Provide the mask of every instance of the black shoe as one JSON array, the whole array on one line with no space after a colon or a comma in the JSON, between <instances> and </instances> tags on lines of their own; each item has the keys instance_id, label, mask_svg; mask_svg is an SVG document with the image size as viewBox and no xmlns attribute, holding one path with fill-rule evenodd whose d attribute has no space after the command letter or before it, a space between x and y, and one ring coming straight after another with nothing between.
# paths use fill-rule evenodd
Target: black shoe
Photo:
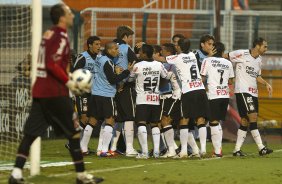
<instances>
[{"instance_id":1,"label":"black shoe","mask_svg":"<svg viewBox=\"0 0 282 184\"><path fill-rule=\"evenodd\" d=\"M239 151L233 152L233 156L238 156L242 157L246 156L240 149Z\"/></svg>"},{"instance_id":2,"label":"black shoe","mask_svg":"<svg viewBox=\"0 0 282 184\"><path fill-rule=\"evenodd\" d=\"M70 150L70 148L69 143L66 143L65 146L66 149Z\"/></svg>"},{"instance_id":3,"label":"black shoe","mask_svg":"<svg viewBox=\"0 0 282 184\"><path fill-rule=\"evenodd\" d=\"M152 148L149 152L149 157L153 157L154 150Z\"/></svg>"},{"instance_id":4,"label":"black shoe","mask_svg":"<svg viewBox=\"0 0 282 184\"><path fill-rule=\"evenodd\" d=\"M15 178L11 175L8 181L8 184L24 184L25 183L23 178L17 179Z\"/></svg>"},{"instance_id":5,"label":"black shoe","mask_svg":"<svg viewBox=\"0 0 282 184\"><path fill-rule=\"evenodd\" d=\"M105 180L103 178L95 177L94 176L90 174L86 174L85 177L84 177L81 179L77 178L76 180L76 184L95 184L100 183Z\"/></svg>"},{"instance_id":6,"label":"black shoe","mask_svg":"<svg viewBox=\"0 0 282 184\"><path fill-rule=\"evenodd\" d=\"M259 155L262 156L269 154L270 154L274 151L273 150L265 147L259 151Z\"/></svg>"},{"instance_id":7,"label":"black shoe","mask_svg":"<svg viewBox=\"0 0 282 184\"><path fill-rule=\"evenodd\" d=\"M181 150L181 145L179 145L177 149L175 149L176 154L179 154Z\"/></svg>"},{"instance_id":8,"label":"black shoe","mask_svg":"<svg viewBox=\"0 0 282 184\"><path fill-rule=\"evenodd\" d=\"M162 152L161 150L159 155L162 156L166 154L168 150L167 149L163 149Z\"/></svg>"}]
</instances>

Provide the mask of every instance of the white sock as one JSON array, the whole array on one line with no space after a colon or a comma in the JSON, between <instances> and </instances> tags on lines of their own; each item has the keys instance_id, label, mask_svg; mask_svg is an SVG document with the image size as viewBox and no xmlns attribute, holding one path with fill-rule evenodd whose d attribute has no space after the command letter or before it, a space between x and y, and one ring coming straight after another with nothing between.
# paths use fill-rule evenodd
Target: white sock
<instances>
[{"instance_id":1,"label":"white sock","mask_svg":"<svg viewBox=\"0 0 282 184\"><path fill-rule=\"evenodd\" d=\"M111 142L111 149L109 150L113 151L116 151L117 147L117 143L120 135L122 133L119 131L115 131L115 135L112 139Z\"/></svg>"},{"instance_id":2,"label":"white sock","mask_svg":"<svg viewBox=\"0 0 282 184\"><path fill-rule=\"evenodd\" d=\"M191 147L193 152L193 154L199 154L199 149L194 137L192 132L188 132L188 143Z\"/></svg>"},{"instance_id":3,"label":"white sock","mask_svg":"<svg viewBox=\"0 0 282 184\"><path fill-rule=\"evenodd\" d=\"M188 138L188 128L187 128L182 129L181 127L180 131L180 135L181 149L181 153L186 154L187 154L187 150Z\"/></svg>"},{"instance_id":4,"label":"white sock","mask_svg":"<svg viewBox=\"0 0 282 184\"><path fill-rule=\"evenodd\" d=\"M240 150L242 145L243 145L244 142L246 137L247 131L244 131L240 129L238 129L237 135L237 139L234 152L236 152Z\"/></svg>"},{"instance_id":5,"label":"white sock","mask_svg":"<svg viewBox=\"0 0 282 184\"><path fill-rule=\"evenodd\" d=\"M259 132L258 129L254 129L256 130L251 130L251 133L254 140L257 145L259 150L263 149L265 146L263 145L261 137Z\"/></svg>"},{"instance_id":6,"label":"white sock","mask_svg":"<svg viewBox=\"0 0 282 184\"><path fill-rule=\"evenodd\" d=\"M218 128L220 132L220 140L219 138L220 142L220 149L222 149L222 146L223 134L221 123L219 123Z\"/></svg>"},{"instance_id":7,"label":"white sock","mask_svg":"<svg viewBox=\"0 0 282 184\"><path fill-rule=\"evenodd\" d=\"M175 151L174 142L175 144L174 139L174 131L172 128L168 130L163 133L169 150L170 151L172 152ZM165 127L163 128L169 128L167 127L169 126ZM171 128L171 125L170 126Z\"/></svg>"},{"instance_id":8,"label":"white sock","mask_svg":"<svg viewBox=\"0 0 282 184\"><path fill-rule=\"evenodd\" d=\"M147 131L146 126L139 126L138 129L138 138L142 149L142 153L147 154L148 154L148 150L147 135Z\"/></svg>"},{"instance_id":9,"label":"white sock","mask_svg":"<svg viewBox=\"0 0 282 184\"><path fill-rule=\"evenodd\" d=\"M214 153L216 154L220 154L221 152L221 143L220 145L221 139L221 133L219 129L219 126L210 126L211 132L211 138L214 149Z\"/></svg>"},{"instance_id":10,"label":"white sock","mask_svg":"<svg viewBox=\"0 0 282 184\"><path fill-rule=\"evenodd\" d=\"M133 147L134 135L134 121L125 121L124 124L124 132L126 144L126 152L129 152L135 149Z\"/></svg>"},{"instance_id":11,"label":"white sock","mask_svg":"<svg viewBox=\"0 0 282 184\"><path fill-rule=\"evenodd\" d=\"M98 143L97 152L102 150L102 141L104 130L105 125L104 122L101 126L100 130Z\"/></svg>"},{"instance_id":12,"label":"white sock","mask_svg":"<svg viewBox=\"0 0 282 184\"><path fill-rule=\"evenodd\" d=\"M92 126L88 125L87 125L84 130L83 136L80 142L80 144L82 152L87 152L88 150L88 145L92 134L93 128Z\"/></svg>"},{"instance_id":13,"label":"white sock","mask_svg":"<svg viewBox=\"0 0 282 184\"><path fill-rule=\"evenodd\" d=\"M113 132L113 127L108 125L106 125L104 129L104 132L102 138L102 152L108 152L110 142L112 138Z\"/></svg>"},{"instance_id":14,"label":"white sock","mask_svg":"<svg viewBox=\"0 0 282 184\"><path fill-rule=\"evenodd\" d=\"M206 153L206 143L207 133L207 129L204 125L204 127L200 127L199 130L199 137L201 148L201 153Z\"/></svg>"},{"instance_id":15,"label":"white sock","mask_svg":"<svg viewBox=\"0 0 282 184\"><path fill-rule=\"evenodd\" d=\"M15 179L19 179L23 178L22 173L22 169L15 167L14 167L11 174Z\"/></svg>"},{"instance_id":16,"label":"white sock","mask_svg":"<svg viewBox=\"0 0 282 184\"><path fill-rule=\"evenodd\" d=\"M152 129L152 135L153 141L154 153L159 153L160 139L160 131L159 127L155 127L153 128Z\"/></svg>"}]
</instances>

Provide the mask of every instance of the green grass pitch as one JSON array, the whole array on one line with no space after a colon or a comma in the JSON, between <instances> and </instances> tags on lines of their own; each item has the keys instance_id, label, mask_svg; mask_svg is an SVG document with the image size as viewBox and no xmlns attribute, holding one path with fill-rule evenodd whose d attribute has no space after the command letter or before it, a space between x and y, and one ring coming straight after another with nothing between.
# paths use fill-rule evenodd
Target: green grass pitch
<instances>
[{"instance_id":1,"label":"green grass pitch","mask_svg":"<svg viewBox=\"0 0 282 184\"><path fill-rule=\"evenodd\" d=\"M282 184L282 144L270 144L269 147L275 150L271 155L260 157L258 153L255 143L244 144L242 150L249 155L243 158L233 158L231 154L235 143L223 143L223 151L224 157L220 159L209 158L201 159L157 159L151 158L147 160L138 160L134 158L128 158L123 156L119 156L110 158L100 158L96 156L88 156L83 158L87 162L86 167L89 172L105 179L103 183L108 184L198 184L258 184L262 183L273 184ZM27 183L40 184L54 184L75 183L75 177L73 165L49 167L41 168L41 175L33 177L27 177L30 171L26 168L24 173ZM65 140L42 140L42 161L55 162L71 161L68 152L64 146ZM7 183L10 171L0 171L0 183ZM97 139L92 139L89 146L93 149L97 144ZM211 143L208 142L207 147L208 152L212 153Z\"/></svg>"}]
</instances>

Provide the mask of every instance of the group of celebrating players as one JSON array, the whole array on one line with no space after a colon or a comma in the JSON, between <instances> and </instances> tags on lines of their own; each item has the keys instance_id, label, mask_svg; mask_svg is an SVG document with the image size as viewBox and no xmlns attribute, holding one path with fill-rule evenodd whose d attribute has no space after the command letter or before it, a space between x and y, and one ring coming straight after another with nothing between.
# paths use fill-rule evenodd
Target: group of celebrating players
<instances>
[{"instance_id":1,"label":"group of celebrating players","mask_svg":"<svg viewBox=\"0 0 282 184\"><path fill-rule=\"evenodd\" d=\"M76 98L81 124L84 129L81 140L81 149L85 156L89 154L88 145L93 129L101 119L103 123L100 132L97 155L101 157L109 157L117 154L117 141L122 131L126 147L125 155L130 157L143 158L149 158L147 138L147 124L149 124L152 132L153 146L151 156L166 158L202 157L206 155L207 123L210 127L212 144L214 149L213 157L222 157L222 130L220 122L225 120L230 96L230 87L233 83L234 74L232 62L234 63L236 74L235 91L239 113L242 119L233 156L244 156L241 147L244 141L249 126L252 135L258 147L260 155L270 154L273 150L266 148L263 144L257 126L258 98L257 82L264 84L269 92L272 93L272 88L261 76L261 56L267 49L267 43L262 37L254 40L252 50L239 50L224 54L225 48L223 43L215 41L214 37L210 35L203 35L200 39L199 49L190 51L190 41L181 34L174 35L171 43L165 43L161 45L151 45L141 42L136 44L133 51L129 45L134 33L129 26L118 26L116 33L116 40L106 43L103 52L101 52L101 39L96 36L90 36L87 41L88 50L79 54L74 64L74 70L81 68L91 71L93 75L93 82L90 94L83 95ZM134 130L134 122L137 126L137 135L141 148L140 154L133 148ZM172 122L178 125L180 136L180 146L178 147L174 140L174 133ZM199 149L192 133L196 125L200 144ZM167 152L162 153L160 147L166 147Z\"/></svg>"},{"instance_id":2,"label":"group of celebrating players","mask_svg":"<svg viewBox=\"0 0 282 184\"><path fill-rule=\"evenodd\" d=\"M69 141L68 146L75 168L77 184L94 184L102 182L103 178L95 177L85 171L83 155L89 152L88 145L93 129L100 121L104 121L100 133L97 154L102 157L108 157L115 154L118 137L123 132L126 147L125 156L145 159L149 158L146 124L150 124L153 140L153 149L152 156L156 158L161 157L183 158L188 157L188 144L191 157L200 157L206 155L207 122L211 129L211 138L214 149L213 157L222 157L222 133L220 121L224 121L227 109L230 93L230 87L235 72L235 92L238 110L241 117L241 121L233 156L245 156L241 149L249 127L249 129L259 150L259 155L265 155L274 152L263 145L257 126L258 100L257 82L265 85L269 93L272 94L272 88L261 76L261 55L267 51L267 42L262 38L255 39L251 50L239 50L224 54L224 44L216 42L213 36L207 35L201 36L199 49L193 52L190 49L190 40L179 34L172 37L173 43L166 43L159 46L154 46L144 43L139 43L134 47L135 52L128 46L134 33L129 26L119 26L116 33L117 39L105 44L103 52L101 52L101 39L96 36L91 36L87 41L88 50L79 54L74 64L74 69L83 68L93 73L93 82L90 94L85 94L77 97L76 101L83 133L82 138L79 130L74 126L73 109L73 104L69 96L69 91L75 94L79 91L77 82L69 78L70 46L67 33L67 29L72 26L74 15L66 4L56 4L50 8L50 16L53 26L44 33L39 50L39 54L37 66L37 77L32 90L32 105L29 116L24 127L23 138L18 148L14 167L9 178L8 184L24 184L23 169L29 154L30 147L36 138L43 135L49 125L53 126L56 134L65 136ZM141 146L141 154L133 148L134 132L134 124L136 122L138 139ZM178 149L175 143L172 122L177 123L180 134L180 145ZM197 126L200 143L200 150L198 147L192 132ZM160 143L165 144L168 151L160 155ZM234 73L232 62L235 66Z\"/></svg>"}]
</instances>

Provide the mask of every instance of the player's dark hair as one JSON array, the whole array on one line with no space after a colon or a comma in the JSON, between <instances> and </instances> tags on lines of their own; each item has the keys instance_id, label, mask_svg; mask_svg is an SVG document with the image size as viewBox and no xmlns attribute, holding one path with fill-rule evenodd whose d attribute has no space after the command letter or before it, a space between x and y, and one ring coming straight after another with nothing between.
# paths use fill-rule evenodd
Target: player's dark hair
<instances>
[{"instance_id":1,"label":"player's dark hair","mask_svg":"<svg viewBox=\"0 0 282 184\"><path fill-rule=\"evenodd\" d=\"M224 54L225 48L225 47L223 43L221 42L215 42L214 46L217 52L212 56L217 57L222 57L223 52Z\"/></svg>"},{"instance_id":2,"label":"player's dark hair","mask_svg":"<svg viewBox=\"0 0 282 184\"><path fill-rule=\"evenodd\" d=\"M152 45L147 44L143 44L141 48L143 53L147 55L146 56L149 58L147 59L151 59L153 55L154 50Z\"/></svg>"},{"instance_id":3,"label":"player's dark hair","mask_svg":"<svg viewBox=\"0 0 282 184\"><path fill-rule=\"evenodd\" d=\"M172 40L173 42L176 37L177 37L181 39L184 39L186 37L182 34L175 34L174 36L173 34Z\"/></svg>"},{"instance_id":4,"label":"player's dark hair","mask_svg":"<svg viewBox=\"0 0 282 184\"><path fill-rule=\"evenodd\" d=\"M129 36L134 34L134 31L128 26L119 26L117 29L116 35L117 39L123 39L124 36Z\"/></svg>"},{"instance_id":5,"label":"player's dark hair","mask_svg":"<svg viewBox=\"0 0 282 184\"><path fill-rule=\"evenodd\" d=\"M60 17L64 16L65 14L65 12L63 8L64 4L60 4L62 3L58 4L57 4L51 7L50 13L50 17L53 24L56 25L59 23Z\"/></svg>"},{"instance_id":6,"label":"player's dark hair","mask_svg":"<svg viewBox=\"0 0 282 184\"><path fill-rule=\"evenodd\" d=\"M261 37L257 37L259 38L254 39L252 46L252 48L255 48L257 44L258 45L262 45L264 41L267 41L263 38Z\"/></svg>"},{"instance_id":7,"label":"player's dark hair","mask_svg":"<svg viewBox=\"0 0 282 184\"><path fill-rule=\"evenodd\" d=\"M158 53L161 54L161 51L162 49L160 45L153 45L154 53Z\"/></svg>"},{"instance_id":8,"label":"player's dark hair","mask_svg":"<svg viewBox=\"0 0 282 184\"><path fill-rule=\"evenodd\" d=\"M180 48L183 53L189 53L190 45L190 40L187 38L183 39L180 39L178 42L178 44Z\"/></svg>"},{"instance_id":9,"label":"player's dark hair","mask_svg":"<svg viewBox=\"0 0 282 184\"><path fill-rule=\"evenodd\" d=\"M175 47L174 44L170 43L167 43L163 44L163 47L165 47L165 50L171 53L171 55L175 55L177 52Z\"/></svg>"},{"instance_id":10,"label":"player's dark hair","mask_svg":"<svg viewBox=\"0 0 282 184\"><path fill-rule=\"evenodd\" d=\"M101 39L97 36L90 36L87 40L87 48L89 48L89 45L93 44L95 40L96 41Z\"/></svg>"},{"instance_id":11,"label":"player's dark hair","mask_svg":"<svg viewBox=\"0 0 282 184\"><path fill-rule=\"evenodd\" d=\"M205 35L203 35L200 39L199 47L201 50L201 43L204 43L210 40L211 40L215 41L215 37L211 35L207 34Z\"/></svg>"}]
</instances>

